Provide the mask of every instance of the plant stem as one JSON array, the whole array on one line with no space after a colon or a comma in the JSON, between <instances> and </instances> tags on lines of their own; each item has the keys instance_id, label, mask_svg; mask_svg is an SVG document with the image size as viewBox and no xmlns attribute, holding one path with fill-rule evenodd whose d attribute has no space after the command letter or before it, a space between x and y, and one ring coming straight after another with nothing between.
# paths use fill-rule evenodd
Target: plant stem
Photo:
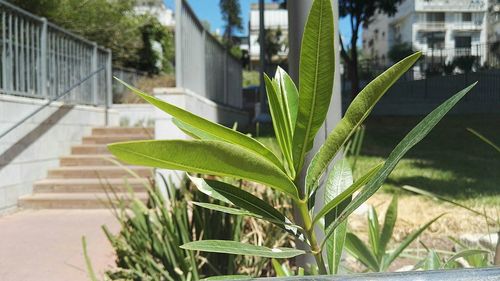
<instances>
[{"instance_id":1,"label":"plant stem","mask_svg":"<svg viewBox=\"0 0 500 281\"><path fill-rule=\"evenodd\" d=\"M307 237L310 243L311 250L314 257L318 266L319 273L323 275L327 274L327 270L322 256L322 251L318 244L318 243L310 215L308 209L306 201L297 201L297 205L299 209L304 225L304 229L306 230Z\"/></svg>"}]
</instances>

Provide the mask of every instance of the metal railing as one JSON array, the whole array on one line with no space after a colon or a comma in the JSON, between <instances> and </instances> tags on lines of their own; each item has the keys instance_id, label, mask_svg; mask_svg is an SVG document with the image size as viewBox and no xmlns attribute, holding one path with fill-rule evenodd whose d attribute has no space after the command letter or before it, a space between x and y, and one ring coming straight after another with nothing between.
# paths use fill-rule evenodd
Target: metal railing
<instances>
[{"instance_id":1,"label":"metal railing","mask_svg":"<svg viewBox=\"0 0 500 281\"><path fill-rule=\"evenodd\" d=\"M136 86L138 81L147 76L147 72L139 71L135 69L119 67L113 67L112 71L113 73L113 77L116 77L125 82L131 85ZM113 92L113 98L118 100L124 93L128 92L128 88L123 84L113 78L112 86Z\"/></svg>"},{"instance_id":2,"label":"metal railing","mask_svg":"<svg viewBox=\"0 0 500 281\"><path fill-rule=\"evenodd\" d=\"M73 89L63 100L67 103L107 106L111 100L112 91L111 82L111 51L103 48L92 42L61 28L45 19L32 14L4 1L0 0L0 93L19 96L46 99L52 99L88 75L103 67L104 71L97 73L90 79Z\"/></svg>"},{"instance_id":3,"label":"metal railing","mask_svg":"<svg viewBox=\"0 0 500 281\"><path fill-rule=\"evenodd\" d=\"M242 108L242 66L239 60L233 57L228 51L201 23L185 0L176 0L176 86L188 89L217 103L237 108Z\"/></svg>"}]
</instances>

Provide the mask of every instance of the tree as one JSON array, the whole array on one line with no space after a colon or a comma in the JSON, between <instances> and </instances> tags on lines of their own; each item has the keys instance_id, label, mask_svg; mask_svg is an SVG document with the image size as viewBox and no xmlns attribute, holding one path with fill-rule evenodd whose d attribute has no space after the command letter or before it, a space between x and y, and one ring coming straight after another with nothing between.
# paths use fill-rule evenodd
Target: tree
<instances>
[{"instance_id":1,"label":"tree","mask_svg":"<svg viewBox=\"0 0 500 281\"><path fill-rule=\"evenodd\" d=\"M239 0L220 0L219 5L222 13L222 17L225 22L224 40L227 47L231 48L234 43L232 37L235 29L239 31L243 29L241 14L241 9L240 5Z\"/></svg>"},{"instance_id":2,"label":"tree","mask_svg":"<svg viewBox=\"0 0 500 281\"><path fill-rule=\"evenodd\" d=\"M358 49L352 46L356 46L358 41L360 28L362 27L367 28L372 21L376 13L386 14L390 16L395 14L397 11L397 6L403 0L373 0L369 1L363 0L339 0L339 16L342 18L349 18L350 22L351 35L350 42L350 50L347 52L347 48L340 37L341 53L342 58L347 66L348 72L348 77L351 82L351 94L354 98L359 92L358 58Z\"/></svg>"}]
</instances>

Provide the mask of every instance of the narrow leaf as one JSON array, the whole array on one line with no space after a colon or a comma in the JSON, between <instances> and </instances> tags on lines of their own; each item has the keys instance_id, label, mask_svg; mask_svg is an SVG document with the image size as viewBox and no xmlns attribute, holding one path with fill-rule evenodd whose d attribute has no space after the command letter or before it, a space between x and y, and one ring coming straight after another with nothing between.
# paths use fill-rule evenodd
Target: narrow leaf
<instances>
[{"instance_id":1,"label":"narrow leaf","mask_svg":"<svg viewBox=\"0 0 500 281\"><path fill-rule=\"evenodd\" d=\"M267 185L290 195L294 198L298 198L297 190L291 179L278 168L262 157L238 146L218 141L207 141L195 140L191 141L181 140L168 140L158 141L154 140L152 141L143 141L116 143L108 145L108 149L121 160L130 164L148 166L166 169L171 169L204 174L241 178L261 183Z\"/></svg>"},{"instance_id":2,"label":"narrow leaf","mask_svg":"<svg viewBox=\"0 0 500 281\"><path fill-rule=\"evenodd\" d=\"M380 251L381 253L385 253L387 248L387 246L393 234L394 227L397 219L398 213L398 199L396 195L394 195L387 209L385 216L384 223L382 231L380 238L380 245L379 243Z\"/></svg>"},{"instance_id":3,"label":"narrow leaf","mask_svg":"<svg viewBox=\"0 0 500 281\"><path fill-rule=\"evenodd\" d=\"M423 139L454 105L467 93L472 89L475 84L474 84L456 94L442 104L428 115L413 129L409 132L390 154L383 166L371 179L366 185L357 197L355 197L348 207L344 210L335 223L334 222L324 237L328 238L330 236L335 228L354 211L377 191L392 171L403 156L413 147Z\"/></svg>"},{"instance_id":4,"label":"narrow leaf","mask_svg":"<svg viewBox=\"0 0 500 281\"><path fill-rule=\"evenodd\" d=\"M179 120L187 124L205 132L205 133L224 140L227 142L243 147L255 153L263 156L277 166L284 170L284 168L280 160L265 146L256 140L244 134L198 116L178 107L161 100L143 92L138 89L115 77L115 79L121 83L137 95L156 107Z\"/></svg>"},{"instance_id":5,"label":"narrow leaf","mask_svg":"<svg viewBox=\"0 0 500 281\"><path fill-rule=\"evenodd\" d=\"M374 207L370 206L368 213L368 227L369 241L372 251L378 262L380 262L384 253L381 250L379 246L380 238L380 228L378 219L376 211Z\"/></svg>"},{"instance_id":6,"label":"narrow leaf","mask_svg":"<svg viewBox=\"0 0 500 281\"><path fill-rule=\"evenodd\" d=\"M281 151L286 160L288 169L291 176L293 179L295 176L295 170L292 174L293 166L293 162L291 152L291 148L292 134L290 126L289 117L285 115L285 110L283 105L284 101L280 91L279 87L276 82L271 80L267 75L264 75L267 95L269 103L269 108L271 113L274 131L275 131L275 136Z\"/></svg>"},{"instance_id":7,"label":"narrow leaf","mask_svg":"<svg viewBox=\"0 0 500 281\"><path fill-rule=\"evenodd\" d=\"M291 221L280 212L261 199L235 186L222 182L211 180L207 180L199 178L189 177L201 191L211 190L215 192L206 193L210 196L214 196L218 198L223 197L222 201L231 203L238 207L247 211L250 213L240 215L248 215L270 221L283 229L300 238L302 236L298 231L298 227L292 224ZM221 207L217 210L224 212L223 207ZM236 215L235 210L225 210L228 211L232 211Z\"/></svg>"},{"instance_id":8,"label":"narrow leaf","mask_svg":"<svg viewBox=\"0 0 500 281\"><path fill-rule=\"evenodd\" d=\"M351 170L348 161L344 158L335 164L328 178L325 188L325 204L333 200L353 184L353 179ZM337 274L341 259L342 251L344 247L345 239L347 228L347 221L345 221L343 225L339 226L327 243L327 251L328 269L331 274ZM325 230L333 222L349 202L350 198L349 198L337 207L333 209L325 215Z\"/></svg>"},{"instance_id":9,"label":"narrow leaf","mask_svg":"<svg viewBox=\"0 0 500 281\"><path fill-rule=\"evenodd\" d=\"M423 270L436 270L441 268L441 261L439 256L434 250L430 250L422 266Z\"/></svg>"},{"instance_id":10,"label":"narrow leaf","mask_svg":"<svg viewBox=\"0 0 500 281\"><path fill-rule=\"evenodd\" d=\"M315 136L317 132L322 125L328 111L332 94L334 73L335 67L334 34L333 13L331 4L331 0L314 0L304 30L304 35L302 40L299 73L299 105L295 130L293 136L293 156L296 171L300 170L303 164L305 155L312 147Z\"/></svg>"},{"instance_id":11,"label":"narrow leaf","mask_svg":"<svg viewBox=\"0 0 500 281\"><path fill-rule=\"evenodd\" d=\"M410 234L398 245L396 249L394 249L391 253L387 255L385 259L384 258L383 270L387 269L394 260L419 236L425 230L433 223L444 215L445 214L441 214Z\"/></svg>"},{"instance_id":12,"label":"narrow leaf","mask_svg":"<svg viewBox=\"0 0 500 281\"><path fill-rule=\"evenodd\" d=\"M331 161L339 151L348 141L358 128L368 116L378 101L397 80L418 60L422 53L418 52L402 60L384 72L365 87L356 97L348 108L344 116L335 128L328 136L326 140L314 157L308 169L306 179L306 187L309 192L313 192L312 188L326 170Z\"/></svg>"},{"instance_id":13,"label":"narrow leaf","mask_svg":"<svg viewBox=\"0 0 500 281\"><path fill-rule=\"evenodd\" d=\"M467 128L468 131L473 134L485 143L489 145L498 152L500 152L500 147L494 143L489 139L485 137L485 136L474 130L470 128Z\"/></svg>"},{"instance_id":14,"label":"narrow leaf","mask_svg":"<svg viewBox=\"0 0 500 281\"><path fill-rule=\"evenodd\" d=\"M274 271L275 270L277 278L278 277L285 277L289 276L284 270L282 266L276 259L273 259L271 260Z\"/></svg>"},{"instance_id":15,"label":"narrow leaf","mask_svg":"<svg viewBox=\"0 0 500 281\"><path fill-rule=\"evenodd\" d=\"M230 280L253 280L255 279L250 276L242 275L226 275L222 276L215 276L202 279L199 281L213 281Z\"/></svg>"},{"instance_id":16,"label":"narrow leaf","mask_svg":"<svg viewBox=\"0 0 500 281\"><path fill-rule=\"evenodd\" d=\"M275 78L280 89L281 93L283 96L285 115L289 117L290 127L292 130L292 134L295 127L296 123L298 108L298 100L299 98L298 91L295 84L289 75L282 68L278 66L276 71Z\"/></svg>"},{"instance_id":17,"label":"narrow leaf","mask_svg":"<svg viewBox=\"0 0 500 281\"><path fill-rule=\"evenodd\" d=\"M488 255L489 253L489 251L478 249L466 249L468 250L464 250L457 253L451 257L446 262L442 267L445 268L445 269L450 267L452 263L454 263L457 259L462 258L466 258L471 256L480 255Z\"/></svg>"},{"instance_id":18,"label":"narrow leaf","mask_svg":"<svg viewBox=\"0 0 500 281\"><path fill-rule=\"evenodd\" d=\"M347 251L354 257L362 263L367 267L373 271L378 272L379 270L379 266L375 258L366 245L356 236L352 233L348 232L346 236L345 246Z\"/></svg>"},{"instance_id":19,"label":"narrow leaf","mask_svg":"<svg viewBox=\"0 0 500 281\"><path fill-rule=\"evenodd\" d=\"M320 218L324 216L332 210L334 209L345 200L351 197L353 193L365 185L375 174L377 172L381 169L383 162L371 168L365 175L360 178L348 188L343 191L337 196L327 203L323 207L316 215L313 219L312 223L315 224Z\"/></svg>"},{"instance_id":20,"label":"narrow leaf","mask_svg":"<svg viewBox=\"0 0 500 281\"><path fill-rule=\"evenodd\" d=\"M220 253L240 255L246 255L280 259L281 258L292 258L306 253L305 251L292 248L270 248L262 246L258 246L234 241L224 240L203 240L201 241L190 242L181 246L182 249L198 251Z\"/></svg>"}]
</instances>

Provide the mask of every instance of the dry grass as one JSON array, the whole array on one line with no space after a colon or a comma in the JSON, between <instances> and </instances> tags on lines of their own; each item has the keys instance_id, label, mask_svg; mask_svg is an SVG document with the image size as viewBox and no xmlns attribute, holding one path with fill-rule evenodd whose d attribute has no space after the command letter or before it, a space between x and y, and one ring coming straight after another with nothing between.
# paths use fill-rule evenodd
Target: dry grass
<instances>
[{"instance_id":1,"label":"dry grass","mask_svg":"<svg viewBox=\"0 0 500 281\"><path fill-rule=\"evenodd\" d=\"M175 87L176 83L175 82L175 76L171 74L164 74L151 77L147 76L140 79L138 81L134 86L139 89L147 93L153 93L153 88L166 87ZM122 96L120 100L121 103L144 103L145 101L136 95L129 91L126 91Z\"/></svg>"},{"instance_id":2,"label":"dry grass","mask_svg":"<svg viewBox=\"0 0 500 281\"><path fill-rule=\"evenodd\" d=\"M452 245L447 236L451 236L457 238L464 234L483 234L492 231L492 225L488 226L484 218L464 209L450 204L437 201L420 196L412 195L407 196L400 196L399 200L398 217L393 238L393 242L400 242L410 233L440 214L446 213L447 214L431 225L429 229L424 232L421 238L427 246L444 250L449 250ZM379 215L379 221L382 225L386 209L392 197L388 194L384 193L378 193L368 200L368 203L375 206ZM355 233L365 237L367 236L367 223L366 215L355 215L350 218L350 229ZM491 207L485 207L485 211L492 217L496 217L498 209L490 206Z\"/></svg>"}]
</instances>

